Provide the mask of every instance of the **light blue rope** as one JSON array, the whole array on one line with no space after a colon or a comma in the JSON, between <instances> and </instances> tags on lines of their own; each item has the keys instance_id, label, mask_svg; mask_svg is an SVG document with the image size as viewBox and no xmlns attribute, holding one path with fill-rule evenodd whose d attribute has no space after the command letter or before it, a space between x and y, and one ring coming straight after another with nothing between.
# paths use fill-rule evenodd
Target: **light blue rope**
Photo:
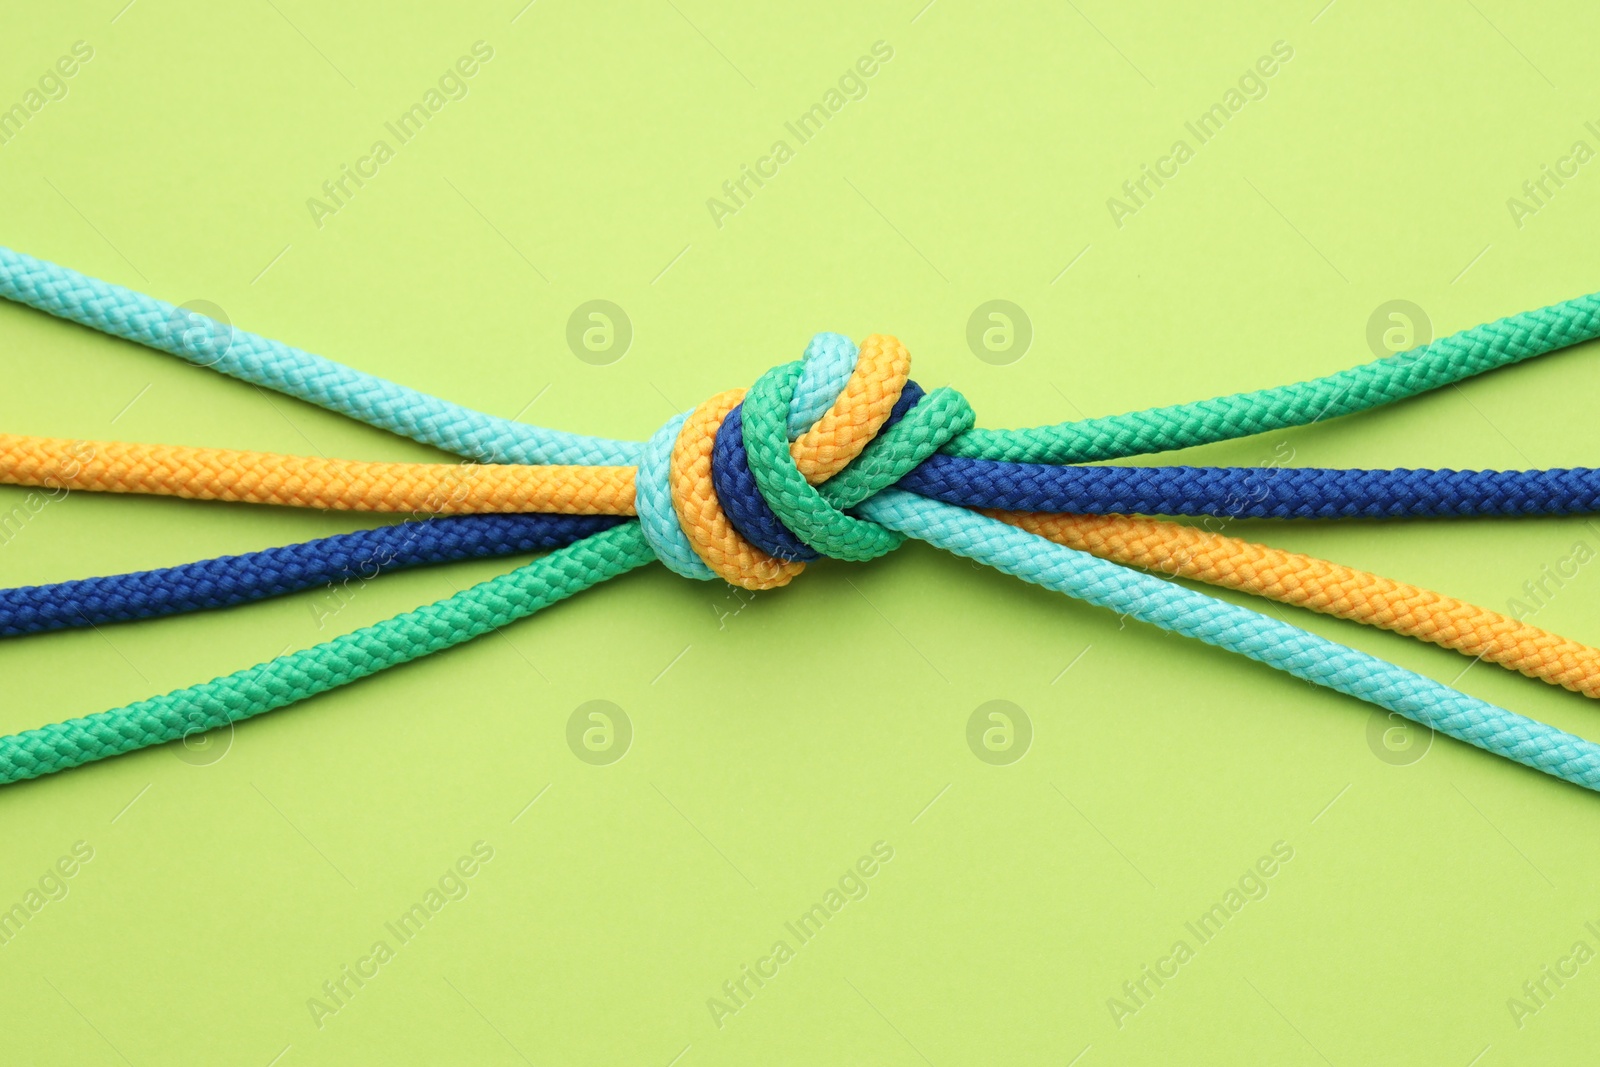
<instances>
[{"instance_id":1,"label":"light blue rope","mask_svg":"<svg viewBox=\"0 0 1600 1067\"><path fill-rule=\"evenodd\" d=\"M639 444L551 430L486 415L237 328L215 331L204 318L168 303L8 249L0 248L0 296L121 338L135 342L461 456L494 463L634 465L639 452Z\"/></svg>"},{"instance_id":2,"label":"light blue rope","mask_svg":"<svg viewBox=\"0 0 1600 1067\"><path fill-rule=\"evenodd\" d=\"M790 404L786 429L791 442L800 437L828 411L845 387L858 362L858 346L849 338L836 333L822 332L813 337L803 355L804 367L795 395Z\"/></svg>"},{"instance_id":3,"label":"light blue rope","mask_svg":"<svg viewBox=\"0 0 1600 1067\"><path fill-rule=\"evenodd\" d=\"M234 327L213 326L211 320L163 301L0 246L0 296L76 323L154 349L455 454L488 463L636 465L642 450L641 444L542 428L488 415ZM854 363L854 345L846 358L836 345L824 344L826 358L800 383L790 420L808 427L832 403Z\"/></svg>"},{"instance_id":4,"label":"light blue rope","mask_svg":"<svg viewBox=\"0 0 1600 1067\"><path fill-rule=\"evenodd\" d=\"M891 489L861 504L857 511L885 526L1053 590L1248 657L1295 676L1383 707L1452 737L1591 790L1600 790L1600 745L1469 696L1433 680L1252 611L1063 546L967 510Z\"/></svg>"},{"instance_id":5,"label":"light blue rope","mask_svg":"<svg viewBox=\"0 0 1600 1067\"><path fill-rule=\"evenodd\" d=\"M672 448L689 413L680 413L662 425L648 441L640 458L636 477L635 508L646 540L664 564L675 573L687 578L705 581L715 580L716 575L694 550L681 525L671 499L669 471Z\"/></svg>"}]
</instances>

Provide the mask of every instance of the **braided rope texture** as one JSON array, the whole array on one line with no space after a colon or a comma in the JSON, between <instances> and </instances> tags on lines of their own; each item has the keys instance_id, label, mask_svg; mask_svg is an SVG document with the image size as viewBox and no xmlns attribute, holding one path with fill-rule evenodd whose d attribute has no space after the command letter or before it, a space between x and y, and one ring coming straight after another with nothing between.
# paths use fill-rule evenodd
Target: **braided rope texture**
<instances>
[{"instance_id":1,"label":"braided rope texture","mask_svg":"<svg viewBox=\"0 0 1600 1067\"><path fill-rule=\"evenodd\" d=\"M486 515L424 520L337 535L291 545L135 573L0 590L0 637L214 609L337 583L370 581L383 573L438 563L528 553L562 547L621 522L609 517L526 515Z\"/></svg>"},{"instance_id":2,"label":"braided rope texture","mask_svg":"<svg viewBox=\"0 0 1600 1067\"><path fill-rule=\"evenodd\" d=\"M384 669L462 643L534 613L591 586L638 567L654 558L635 521L595 534L533 562L437 602L233 674L116 709L0 738L0 783L20 781L227 725L350 683Z\"/></svg>"},{"instance_id":3,"label":"braided rope texture","mask_svg":"<svg viewBox=\"0 0 1600 1067\"><path fill-rule=\"evenodd\" d=\"M1022 511L1305 519L1557 515L1600 512L1600 470L1585 468L1519 471L1393 470L1295 468L1209 468L1182 466L1055 466L961 459L935 454L900 481L900 488L960 506Z\"/></svg>"},{"instance_id":4,"label":"braided rope texture","mask_svg":"<svg viewBox=\"0 0 1600 1067\"><path fill-rule=\"evenodd\" d=\"M1313 557L1162 521L1115 516L1080 516L994 511L988 514L1043 538L1111 561L1244 592L1436 644L1594 698L1600 698L1600 650L1451 597ZM218 608L350 580L365 581L391 571L457 560L523 554L561 546L621 521L602 517L478 515L428 520L326 537L309 542L156 570L0 591L0 637Z\"/></svg>"},{"instance_id":5,"label":"braided rope texture","mask_svg":"<svg viewBox=\"0 0 1600 1067\"><path fill-rule=\"evenodd\" d=\"M302 350L213 320L163 301L0 246L0 297L150 348L481 463L637 465L641 444L547 429L488 415L399 385ZM854 345L846 352L832 341L820 347L812 363L819 372L801 384L793 417L808 426L838 395L829 370L854 364Z\"/></svg>"},{"instance_id":6,"label":"braided rope texture","mask_svg":"<svg viewBox=\"0 0 1600 1067\"><path fill-rule=\"evenodd\" d=\"M909 494L889 490L863 507L876 521L1045 586L1244 655L1311 681L1383 706L1450 735L1591 789L1600 784L1600 747L1464 695L1432 681L1279 622L1081 554L1051 546L1027 532ZM235 722L345 684L376 671L464 641L648 561L652 555L636 524L627 523L428 607L223 678L115 710L0 739L0 782L22 780ZM423 523L418 536L435 537L446 527L478 526L485 532L468 536L480 550L506 531L491 531L489 516Z\"/></svg>"},{"instance_id":7,"label":"braided rope texture","mask_svg":"<svg viewBox=\"0 0 1600 1067\"><path fill-rule=\"evenodd\" d=\"M742 536L724 511L712 479L713 449L719 427L743 398L745 389L733 389L720 393L698 406L687 421L673 448L670 478L673 506L694 552L718 575L736 577L741 586L755 590L775 588L787 584L804 569L804 562L776 558Z\"/></svg>"},{"instance_id":8,"label":"braided rope texture","mask_svg":"<svg viewBox=\"0 0 1600 1067\"><path fill-rule=\"evenodd\" d=\"M625 466L550 466L382 463L179 446L84 441L0 434L0 482L64 489L168 495L196 499L341 510L435 514L546 512L588 515L633 515L636 469Z\"/></svg>"},{"instance_id":9,"label":"braided rope texture","mask_svg":"<svg viewBox=\"0 0 1600 1067\"><path fill-rule=\"evenodd\" d=\"M1600 748L1290 626L1062 546L968 511L886 488L942 449L958 457L1022 462L1087 460L1181 447L1351 413L1596 336L1600 294L1476 328L1404 356L1292 386L1105 420L1025 431L973 431L969 405L945 389L926 396L884 431L905 389L908 361L893 338L870 338L850 379L835 406L867 412L828 429L822 466L808 471L792 444L819 428L794 426L809 368L800 363L777 367L761 378L743 402L744 449L757 491L779 522L814 552L846 559L872 558L914 535L1055 589L1200 639L1399 712L1469 742L1593 789L1600 783ZM741 545L731 511L707 510L715 489L715 438L737 398L729 395L708 408L685 447L682 416L656 436L678 461L639 465L638 500L643 501L659 473L675 505L669 510L639 508L643 522L614 527L456 597L240 673L101 715L0 740L0 776L13 770L3 761L20 752L14 771L21 778L126 750L239 719L472 637L588 585L646 562L660 547L648 527L675 516L676 539L702 571L776 583L775 575L739 573L740 567L784 564L758 558L759 544ZM448 404L281 345L271 352L290 373L273 385L269 371L234 358L247 349L228 327L222 344L192 343L195 324L178 309L36 262L0 258L0 277L16 266L56 273L50 285L21 286L19 298L78 322L81 303L138 304L137 316L95 306L86 323L357 417L414 437L477 458L501 458L486 443L507 441L532 454L534 437L553 449L632 449L626 462L638 463L638 446L547 431L465 412ZM685 524L713 524L733 551L703 559ZM505 605L498 582L540 574L514 607ZM50 289L63 278L89 283L87 295ZM169 315L164 331L149 320L152 309ZM379 474L378 497L394 493ZM314 487L289 486L316 500Z\"/></svg>"},{"instance_id":10,"label":"braided rope texture","mask_svg":"<svg viewBox=\"0 0 1600 1067\"><path fill-rule=\"evenodd\" d=\"M1245 656L1298 677L1385 708L1445 734L1591 790L1600 790L1600 745L1469 696L1433 680L1258 613L1042 539L1000 521L892 489L863 504L864 514L902 533L1078 599Z\"/></svg>"},{"instance_id":11,"label":"braided rope texture","mask_svg":"<svg viewBox=\"0 0 1600 1067\"><path fill-rule=\"evenodd\" d=\"M162 351L261 387L270 389L452 453L487 462L629 465L638 462L638 444L544 429L486 415L324 359L311 353L209 320L168 303L8 249L0 248L0 296L100 331Z\"/></svg>"},{"instance_id":12,"label":"braided rope texture","mask_svg":"<svg viewBox=\"0 0 1600 1067\"><path fill-rule=\"evenodd\" d=\"M1399 518L1585 514L1600 511L1600 469L1578 468L1519 471L1470 471L1421 469L1221 468L1178 466L1065 466L958 458L933 452L902 473L897 487L963 507L1021 511L1288 519ZM0 483L340 510L445 514L528 512L634 515L635 467L616 466L384 463L169 445L92 441L0 434ZM713 478L702 493L733 501L734 526L759 552L784 560L815 559L820 550L788 531L765 501L773 494L792 500L791 515L812 506L812 496L788 478L759 486L748 462L742 404L721 409L707 453ZM808 484L831 478L924 395L912 382L889 409L869 397L844 397L829 411L840 431L755 446L764 455L786 445ZM661 439L661 470L669 470L672 444L684 436L680 424ZM653 537L668 517L665 494L645 526ZM774 437L775 417L764 428ZM700 436L703 417L689 437Z\"/></svg>"},{"instance_id":13,"label":"braided rope texture","mask_svg":"<svg viewBox=\"0 0 1600 1067\"><path fill-rule=\"evenodd\" d=\"M1035 463L1078 463L1168 451L1328 420L1402 400L1502 367L1600 337L1600 292L1464 330L1416 349L1327 376L1295 384L1138 412L1023 430L974 430L951 443L951 455Z\"/></svg>"},{"instance_id":14,"label":"braided rope texture","mask_svg":"<svg viewBox=\"0 0 1600 1067\"><path fill-rule=\"evenodd\" d=\"M1600 698L1600 651L1491 610L1434 592L1313 557L1176 524L1121 516L1081 516L993 511L989 515L1053 542L1112 561L1243 592L1398 633L1488 661L1593 698Z\"/></svg>"}]
</instances>

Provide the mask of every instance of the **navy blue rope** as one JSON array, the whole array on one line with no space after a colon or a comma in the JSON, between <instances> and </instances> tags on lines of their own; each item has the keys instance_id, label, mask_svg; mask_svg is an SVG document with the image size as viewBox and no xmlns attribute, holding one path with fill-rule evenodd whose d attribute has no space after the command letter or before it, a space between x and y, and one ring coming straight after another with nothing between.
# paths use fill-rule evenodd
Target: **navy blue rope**
<instances>
[{"instance_id":1,"label":"navy blue rope","mask_svg":"<svg viewBox=\"0 0 1600 1067\"><path fill-rule=\"evenodd\" d=\"M135 573L0 590L0 635L7 636L210 609L340 582L368 580L384 572L475 557L491 557L558 548L624 521L618 518L531 514L477 515L402 523L243 554Z\"/></svg>"},{"instance_id":2,"label":"navy blue rope","mask_svg":"<svg viewBox=\"0 0 1600 1067\"><path fill-rule=\"evenodd\" d=\"M932 456L898 483L899 488L966 507L1092 514L1128 514L1297 519L1555 515L1600 512L1600 470L1585 468L1524 471L1384 470L1293 468L1210 468L1175 466L1058 466L956 458L940 454Z\"/></svg>"}]
</instances>

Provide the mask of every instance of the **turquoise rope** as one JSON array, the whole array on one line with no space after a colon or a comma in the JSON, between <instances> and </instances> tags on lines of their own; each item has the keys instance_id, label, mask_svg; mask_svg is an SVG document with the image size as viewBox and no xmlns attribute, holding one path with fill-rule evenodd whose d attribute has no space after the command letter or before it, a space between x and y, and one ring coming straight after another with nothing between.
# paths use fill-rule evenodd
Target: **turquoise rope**
<instances>
[{"instance_id":1,"label":"turquoise rope","mask_svg":"<svg viewBox=\"0 0 1600 1067\"><path fill-rule=\"evenodd\" d=\"M1258 613L1054 543L994 519L892 488L859 505L860 512L889 528L1078 599L1245 656L1302 679L1359 698L1477 747L1591 790L1600 790L1600 745L1469 696L1433 680Z\"/></svg>"},{"instance_id":2,"label":"turquoise rope","mask_svg":"<svg viewBox=\"0 0 1600 1067\"><path fill-rule=\"evenodd\" d=\"M8 249L0 248L0 296L124 339L129 340L461 456L494 463L632 465L637 462L638 444L546 429L488 415L370 375L282 343L234 327L227 335L212 334L209 322L166 302Z\"/></svg>"},{"instance_id":3,"label":"turquoise rope","mask_svg":"<svg viewBox=\"0 0 1600 1067\"><path fill-rule=\"evenodd\" d=\"M637 465L641 444L548 429L487 415L235 327L221 327L169 303L0 246L0 296L66 320L176 356L243 381L272 390L451 453L487 463ZM828 409L855 365L855 346L837 335L819 335L818 359L808 361L808 373L797 390L791 422L806 427Z\"/></svg>"},{"instance_id":4,"label":"turquoise rope","mask_svg":"<svg viewBox=\"0 0 1600 1067\"><path fill-rule=\"evenodd\" d=\"M705 581L715 580L716 575L694 550L682 526L671 499L669 471L673 446L688 416L685 412L674 417L661 426L646 444L637 469L635 496L635 506L643 534L657 555L671 571L683 577Z\"/></svg>"}]
</instances>

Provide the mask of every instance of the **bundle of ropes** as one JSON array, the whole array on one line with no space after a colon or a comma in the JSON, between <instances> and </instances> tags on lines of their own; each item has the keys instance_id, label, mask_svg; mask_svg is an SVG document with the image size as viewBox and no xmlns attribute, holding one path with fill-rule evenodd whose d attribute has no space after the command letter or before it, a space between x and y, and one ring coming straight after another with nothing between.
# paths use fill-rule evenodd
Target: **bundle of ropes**
<instances>
[{"instance_id":1,"label":"bundle of ropes","mask_svg":"<svg viewBox=\"0 0 1600 1067\"><path fill-rule=\"evenodd\" d=\"M13 251L0 249L0 296L465 457L466 464L376 463L197 448L0 435L0 483L395 514L405 519L390 526L169 568L0 591L0 636L211 609L396 570L473 557L549 554L433 604L208 682L118 708L0 738L0 784L24 780L240 721L471 639L655 559L682 576L760 590L786 585L816 558L868 561L914 537L1053 590L1264 663L1575 784L1600 791L1600 746L1257 612L1166 580L1174 576L1269 598L1431 642L1591 697L1600 697L1600 651L1484 608L1355 569L1149 516L1308 518L1573 514L1600 511L1600 470L1474 471L1092 466L1097 461L1158 453L1346 416L1600 336L1600 293L1511 317L1315 381L1165 408L1023 430L977 429L969 403L949 387L925 391L911 380L908 351L894 337L817 335L799 360L773 367L748 390L730 389L671 419L642 444L553 431L482 414Z\"/></svg>"}]
</instances>

